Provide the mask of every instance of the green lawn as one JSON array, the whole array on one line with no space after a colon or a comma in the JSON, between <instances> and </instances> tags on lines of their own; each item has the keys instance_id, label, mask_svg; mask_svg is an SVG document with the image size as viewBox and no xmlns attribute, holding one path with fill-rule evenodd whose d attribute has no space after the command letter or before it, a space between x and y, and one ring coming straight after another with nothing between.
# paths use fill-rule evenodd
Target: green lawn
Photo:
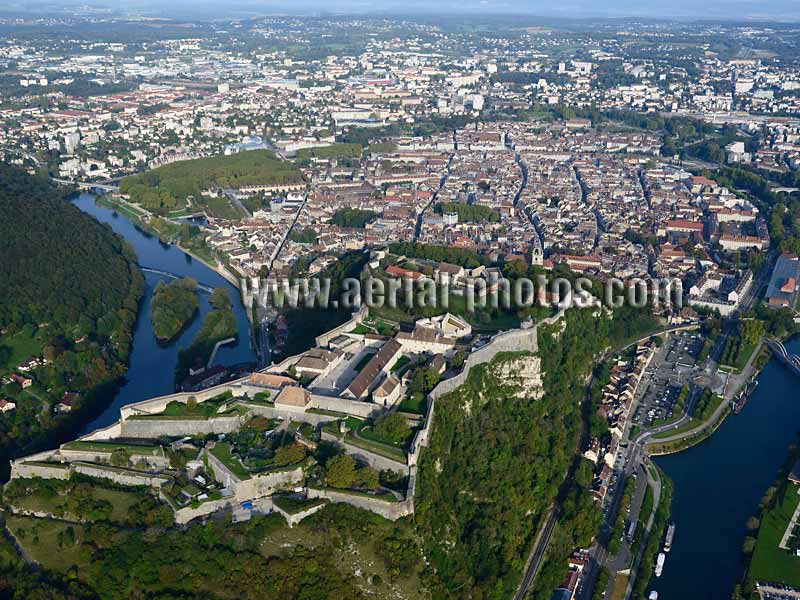
<instances>
[{"instance_id":1,"label":"green lawn","mask_svg":"<svg viewBox=\"0 0 800 600\"><path fill-rule=\"evenodd\" d=\"M62 512L65 501L65 496L58 494L51 496L39 493L25 495L14 500L14 507L25 510L51 513L66 520L80 520L74 515ZM120 523L125 522L129 511L132 506L141 501L141 495L136 493L98 487L92 489L92 494L95 499L108 501L113 507L110 520Z\"/></svg>"},{"instance_id":2,"label":"green lawn","mask_svg":"<svg viewBox=\"0 0 800 600\"><path fill-rule=\"evenodd\" d=\"M345 420L346 425L349 430L344 439L345 442L352 445L375 453L388 458L402 462L406 461L406 454L401 448L382 442L378 437L373 434L366 421L353 417L347 417ZM338 422L329 422L322 425L322 430L338 438L340 437ZM357 431L364 438L369 439L363 439L358 437L353 433Z\"/></svg>"},{"instance_id":3,"label":"green lawn","mask_svg":"<svg viewBox=\"0 0 800 600\"><path fill-rule=\"evenodd\" d=\"M234 220L240 220L244 216L240 210L232 205L227 197L209 198L204 197L201 201L209 215L210 216L223 219Z\"/></svg>"},{"instance_id":4,"label":"green lawn","mask_svg":"<svg viewBox=\"0 0 800 600\"><path fill-rule=\"evenodd\" d=\"M394 373L400 370L410 362L410 360L407 356L403 355L394 363L390 370L393 374Z\"/></svg>"},{"instance_id":5,"label":"green lawn","mask_svg":"<svg viewBox=\"0 0 800 600\"><path fill-rule=\"evenodd\" d=\"M322 498L310 499L302 499L289 496L273 496L273 500L274 504L284 511L290 514L295 514L309 509L327 502L327 500Z\"/></svg>"},{"instance_id":6,"label":"green lawn","mask_svg":"<svg viewBox=\"0 0 800 600\"><path fill-rule=\"evenodd\" d=\"M209 451L219 460L235 475L241 480L245 480L250 479L250 474L245 468L237 457L232 454L230 444L223 442L219 442Z\"/></svg>"},{"instance_id":7,"label":"green lawn","mask_svg":"<svg viewBox=\"0 0 800 600\"><path fill-rule=\"evenodd\" d=\"M30 558L48 569L64 572L74 565L85 566L85 562L81 559L80 544L76 544L59 547L58 540L59 533L71 527L74 532L76 541L82 540L84 535L84 529L81 525L65 523L51 520L16 516L9 516L7 520L7 527L15 536L25 552Z\"/></svg>"},{"instance_id":8,"label":"green lawn","mask_svg":"<svg viewBox=\"0 0 800 600\"><path fill-rule=\"evenodd\" d=\"M365 425L358 431L359 435L369 441L382 445L398 448L404 448L412 436L413 438L413 432L409 435L409 439L403 441L398 443L388 439L386 439L376 433L372 426L368 425Z\"/></svg>"},{"instance_id":9,"label":"green lawn","mask_svg":"<svg viewBox=\"0 0 800 600\"><path fill-rule=\"evenodd\" d=\"M28 334L24 329L13 335L8 335L0 337L0 350L4 347L9 350L0 352L0 372L13 372L18 364L24 360L32 356L37 356L41 354L42 348L40 342L36 339L35 334Z\"/></svg>"},{"instance_id":10,"label":"green lawn","mask_svg":"<svg viewBox=\"0 0 800 600\"><path fill-rule=\"evenodd\" d=\"M386 502L398 502L398 499L391 492L380 492L375 494L352 489L344 489L328 487L322 487L309 484L308 488L323 490L327 490L335 492L354 496L377 499Z\"/></svg>"},{"instance_id":11,"label":"green lawn","mask_svg":"<svg viewBox=\"0 0 800 600\"><path fill-rule=\"evenodd\" d=\"M207 419L212 417L229 415L237 411L234 407L229 407L223 412L218 412L219 408L226 402L232 399L232 394L227 392L203 402L196 402L192 408L188 403L176 401L170 401L161 413L150 415L136 415L140 418L177 418L200 419Z\"/></svg>"},{"instance_id":12,"label":"green lawn","mask_svg":"<svg viewBox=\"0 0 800 600\"><path fill-rule=\"evenodd\" d=\"M113 508L110 519L115 522L124 523L131 508L143 499L140 494L118 490L114 490L100 487L96 487L93 491L94 497L99 500L105 500L111 503Z\"/></svg>"},{"instance_id":13,"label":"green lawn","mask_svg":"<svg viewBox=\"0 0 800 600\"><path fill-rule=\"evenodd\" d=\"M788 551L778 547L790 519L800 500L797 486L789 484L786 489L784 495L776 506L764 514L759 532L755 549L749 569L748 576L752 581L760 581L777 582L800 588L800 558L793 555Z\"/></svg>"},{"instance_id":14,"label":"green lawn","mask_svg":"<svg viewBox=\"0 0 800 600\"><path fill-rule=\"evenodd\" d=\"M373 332L373 330L363 324L359 324L352 330L349 333L360 335L364 335Z\"/></svg>"},{"instance_id":15,"label":"green lawn","mask_svg":"<svg viewBox=\"0 0 800 600\"><path fill-rule=\"evenodd\" d=\"M402 400L398 407L398 411L423 415L426 413L427 407L427 402L425 396L422 394L413 394L407 397Z\"/></svg>"},{"instance_id":16,"label":"green lawn","mask_svg":"<svg viewBox=\"0 0 800 600\"><path fill-rule=\"evenodd\" d=\"M345 438L345 442L352 445L375 453L397 461L404 462L407 460L405 452L399 448L375 441L356 437L352 432L348 432ZM363 432L360 434L363 436Z\"/></svg>"},{"instance_id":17,"label":"green lawn","mask_svg":"<svg viewBox=\"0 0 800 600\"><path fill-rule=\"evenodd\" d=\"M105 453L111 453L116 449L121 448L126 450L132 454L155 456L160 456L162 452L161 446L153 446L118 443L114 442L86 441L79 441L79 440L64 444L63 449L70 450Z\"/></svg>"}]
</instances>

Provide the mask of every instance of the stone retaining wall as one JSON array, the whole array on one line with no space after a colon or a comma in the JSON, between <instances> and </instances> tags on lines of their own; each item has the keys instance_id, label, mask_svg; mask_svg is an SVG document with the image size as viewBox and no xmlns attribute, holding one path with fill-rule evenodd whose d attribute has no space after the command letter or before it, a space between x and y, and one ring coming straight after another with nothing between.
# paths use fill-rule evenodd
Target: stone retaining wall
<instances>
[{"instance_id":1,"label":"stone retaining wall","mask_svg":"<svg viewBox=\"0 0 800 600\"><path fill-rule=\"evenodd\" d=\"M96 430L87 435L79 438L84 441L100 441L114 439L121 437L121 421L118 420L110 426Z\"/></svg>"},{"instance_id":2,"label":"stone retaining wall","mask_svg":"<svg viewBox=\"0 0 800 600\"><path fill-rule=\"evenodd\" d=\"M209 515L219 510L229 508L231 509L238 505L237 501L231 498L222 498L224 499L213 501L208 501L201 504L196 509L189 506L175 510L175 523L179 525L184 525L195 519Z\"/></svg>"},{"instance_id":3,"label":"stone retaining wall","mask_svg":"<svg viewBox=\"0 0 800 600\"><path fill-rule=\"evenodd\" d=\"M271 472L256 475L235 485L235 494L238 500L243 501L270 495L281 489L294 486L304 480L304 471L302 465L293 469Z\"/></svg>"},{"instance_id":4,"label":"stone retaining wall","mask_svg":"<svg viewBox=\"0 0 800 600\"><path fill-rule=\"evenodd\" d=\"M233 416L217 417L206 419L159 419L155 417L149 418L128 418L122 422L121 437L128 438L138 438L153 439L162 436L171 436L175 437L190 436L197 434L211 434L230 433L236 430L241 426L242 420L238 414Z\"/></svg>"},{"instance_id":5,"label":"stone retaining wall","mask_svg":"<svg viewBox=\"0 0 800 600\"><path fill-rule=\"evenodd\" d=\"M54 467L38 464L32 464L28 462L16 461L12 463L10 479L21 478L28 478L39 477L47 479L60 479L65 480L69 479L72 471L69 467L62 468L58 467Z\"/></svg>"},{"instance_id":6,"label":"stone retaining wall","mask_svg":"<svg viewBox=\"0 0 800 600\"><path fill-rule=\"evenodd\" d=\"M329 341L342 334L352 330L360 324L368 314L368 309L366 305L362 305L358 312L354 313L351 319L337 327L327 332L322 334L315 339L316 346L323 348L328 345Z\"/></svg>"},{"instance_id":7,"label":"stone retaining wall","mask_svg":"<svg viewBox=\"0 0 800 600\"><path fill-rule=\"evenodd\" d=\"M339 437L322 430L321 435L322 440L335 443L344 449L347 454L366 463L370 466L378 470L390 470L399 472L405 475L408 474L408 467L406 463L392 459L349 443L342 441Z\"/></svg>"},{"instance_id":8,"label":"stone retaining wall","mask_svg":"<svg viewBox=\"0 0 800 600\"><path fill-rule=\"evenodd\" d=\"M61 459L70 462L81 462L108 463L111 456L111 452L102 452L87 450L74 450L61 448L54 452L54 459ZM130 460L134 464L140 461L145 461L149 466L154 468L165 469L169 468L169 459L163 455L140 454L132 453Z\"/></svg>"},{"instance_id":9,"label":"stone retaining wall","mask_svg":"<svg viewBox=\"0 0 800 600\"><path fill-rule=\"evenodd\" d=\"M311 394L311 406L315 408L350 414L351 415L367 418L378 416L384 413L386 409L378 404L350 399Z\"/></svg>"},{"instance_id":10,"label":"stone retaining wall","mask_svg":"<svg viewBox=\"0 0 800 600\"><path fill-rule=\"evenodd\" d=\"M157 414L164 411L170 402L176 402L187 403L189 398L193 398L199 403L211 399L227 392L231 392L234 397L240 397L246 394L254 394L263 391L262 387L251 385L248 376L230 382L195 392L183 392L166 395L123 406L120 410L121 416L123 420L134 414Z\"/></svg>"},{"instance_id":11,"label":"stone retaining wall","mask_svg":"<svg viewBox=\"0 0 800 600\"><path fill-rule=\"evenodd\" d=\"M170 481L169 477L115 468L105 468L101 466L80 462L72 464L72 468L75 472L98 478L108 479L122 485L135 486L147 486L159 488L164 484Z\"/></svg>"},{"instance_id":12,"label":"stone retaining wall","mask_svg":"<svg viewBox=\"0 0 800 600\"><path fill-rule=\"evenodd\" d=\"M285 519L289 527L293 527L307 517L312 515L325 507L328 503L322 503L318 505L297 513L289 513L280 508L278 505L273 503L273 507L274 511L282 515Z\"/></svg>"},{"instance_id":13,"label":"stone retaining wall","mask_svg":"<svg viewBox=\"0 0 800 600\"><path fill-rule=\"evenodd\" d=\"M242 480L210 452L206 450L204 453L214 474L214 478L223 486L234 492L236 501L243 501L270 495L276 491L296 483L302 482L304 478L304 471L302 465L295 468L253 475L248 479Z\"/></svg>"},{"instance_id":14,"label":"stone retaining wall","mask_svg":"<svg viewBox=\"0 0 800 600\"><path fill-rule=\"evenodd\" d=\"M393 521L413 513L413 501L392 502L366 496L350 494L344 491L335 491L328 489L319 489L309 487L307 492L308 498L326 498L332 502L345 503L379 514L385 518Z\"/></svg>"},{"instance_id":15,"label":"stone retaining wall","mask_svg":"<svg viewBox=\"0 0 800 600\"><path fill-rule=\"evenodd\" d=\"M315 426L324 423L338 420L338 417L305 412L298 412L271 407L258 404L243 402L239 402L242 406L248 409L251 413L269 418L281 418L308 423Z\"/></svg>"}]
</instances>

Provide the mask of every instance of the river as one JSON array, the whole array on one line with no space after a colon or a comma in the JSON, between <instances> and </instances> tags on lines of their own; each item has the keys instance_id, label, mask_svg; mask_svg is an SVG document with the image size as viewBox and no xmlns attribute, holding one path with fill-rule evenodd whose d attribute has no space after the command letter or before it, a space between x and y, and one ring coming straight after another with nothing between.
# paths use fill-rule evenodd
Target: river
<instances>
[{"instance_id":1,"label":"river","mask_svg":"<svg viewBox=\"0 0 800 600\"><path fill-rule=\"evenodd\" d=\"M174 373L180 348L188 346L200 328L205 315L210 309L207 293L199 293L200 305L198 314L177 339L167 345L158 345L150 325L150 304L153 290L158 281L171 281L169 277L145 271L146 288L133 337L129 368L124 383L109 406L83 429L84 433L109 425L119 419L119 407L174 391ZM238 330L237 343L220 348L215 362L225 365L256 361L256 353L251 349L249 323L237 289L216 272L183 252L175 246L162 243L159 239L134 226L128 218L108 208L96 204L92 194L82 194L73 201L81 210L110 225L115 232L125 238L134 247L140 265L172 273L181 277L191 277L208 287L225 287L231 293Z\"/></svg>"},{"instance_id":2,"label":"river","mask_svg":"<svg viewBox=\"0 0 800 600\"><path fill-rule=\"evenodd\" d=\"M742 573L740 549L745 536L745 523L749 517L756 514L759 501L776 476L788 454L788 446L796 441L800 423L800 396L797 392L800 379L776 360L772 360L759 375L759 385L740 414L729 416L712 437L699 445L682 453L654 459L675 484L671 516L677 527L671 552L667 556L663 574L654 587L663 600L729 600L734 586L740 580ZM800 353L800 339L796 339L786 345L791 354Z\"/></svg>"}]
</instances>

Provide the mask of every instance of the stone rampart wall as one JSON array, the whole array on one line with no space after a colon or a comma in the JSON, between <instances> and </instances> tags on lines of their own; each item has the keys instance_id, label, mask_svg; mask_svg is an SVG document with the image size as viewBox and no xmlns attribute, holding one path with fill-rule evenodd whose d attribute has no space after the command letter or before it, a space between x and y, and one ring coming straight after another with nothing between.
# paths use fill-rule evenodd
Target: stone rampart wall
<instances>
[{"instance_id":1,"label":"stone rampart wall","mask_svg":"<svg viewBox=\"0 0 800 600\"><path fill-rule=\"evenodd\" d=\"M291 529L293 527L307 517L312 515L325 507L328 503L323 503L318 505L297 513L289 513L280 508L277 504L273 504L274 511L282 515Z\"/></svg>"},{"instance_id":2,"label":"stone rampart wall","mask_svg":"<svg viewBox=\"0 0 800 600\"><path fill-rule=\"evenodd\" d=\"M317 337L315 341L317 347L324 347L333 339L339 335L350 331L359 325L366 317L368 313L368 309L366 305L362 305L357 313L355 313L351 319L337 327Z\"/></svg>"},{"instance_id":3,"label":"stone rampart wall","mask_svg":"<svg viewBox=\"0 0 800 600\"><path fill-rule=\"evenodd\" d=\"M69 479L72 471L69 467L64 468L54 467L38 464L32 464L28 462L16 461L12 463L11 474L11 479L20 478L27 478L40 477L46 479L59 479L64 480Z\"/></svg>"},{"instance_id":4,"label":"stone rampart wall","mask_svg":"<svg viewBox=\"0 0 800 600\"><path fill-rule=\"evenodd\" d=\"M336 443L344 449L347 454L366 463L370 466L377 470L390 470L402 473L404 475L408 475L408 465L398 460L395 460L346 442L344 442L339 438L327 432L324 431L320 434L323 440Z\"/></svg>"},{"instance_id":5,"label":"stone rampart wall","mask_svg":"<svg viewBox=\"0 0 800 600\"><path fill-rule=\"evenodd\" d=\"M308 498L326 498L332 502L345 503L379 514L385 518L393 521L413 513L413 502L406 501L398 502L385 501L380 499L365 496L350 494L343 491L335 491L328 489L324 489L308 488Z\"/></svg>"},{"instance_id":6,"label":"stone rampart wall","mask_svg":"<svg viewBox=\"0 0 800 600\"><path fill-rule=\"evenodd\" d=\"M150 475L145 473L120 469L104 468L100 466L80 462L72 464L73 471L93 477L108 479L114 482L122 485L137 486L147 486L159 488L170 480L168 477L157 475Z\"/></svg>"},{"instance_id":7,"label":"stone rampart wall","mask_svg":"<svg viewBox=\"0 0 800 600\"><path fill-rule=\"evenodd\" d=\"M117 421L109 426L94 431L87 435L78 439L85 441L101 441L119 438L121 435L121 421Z\"/></svg>"},{"instance_id":8,"label":"stone rampart wall","mask_svg":"<svg viewBox=\"0 0 800 600\"><path fill-rule=\"evenodd\" d=\"M195 519L209 515L219 510L231 508L239 504L236 500L231 498L224 498L216 501L208 501L195 508L189 506L181 508L175 511L175 522L179 525L184 525Z\"/></svg>"},{"instance_id":9,"label":"stone rampart wall","mask_svg":"<svg viewBox=\"0 0 800 600\"><path fill-rule=\"evenodd\" d=\"M259 391L263 391L263 388L249 384L249 376L237 380L195 392L182 392L158 397L127 405L120 409L122 420L134 414L156 414L164 411L169 402L176 402L187 403L189 398L193 398L198 402L209 400L226 392L231 392L234 397L238 397L248 394L253 394Z\"/></svg>"},{"instance_id":10,"label":"stone rampart wall","mask_svg":"<svg viewBox=\"0 0 800 600\"><path fill-rule=\"evenodd\" d=\"M121 437L128 438L136 438L153 439L162 436L188 436L198 434L216 434L233 432L241 426L242 418L238 415L218 417L207 419L169 419L147 418L128 418L122 422Z\"/></svg>"},{"instance_id":11,"label":"stone rampart wall","mask_svg":"<svg viewBox=\"0 0 800 600\"><path fill-rule=\"evenodd\" d=\"M88 450L74 450L61 448L55 452L54 457L69 462L83 462L106 463L110 462L111 452L100 452ZM132 453L130 461L134 464L140 461L144 461L151 467L165 469L169 467L169 461L167 457L161 455L155 456L148 454L142 454Z\"/></svg>"},{"instance_id":12,"label":"stone rampart wall","mask_svg":"<svg viewBox=\"0 0 800 600\"><path fill-rule=\"evenodd\" d=\"M253 403L241 402L241 405L254 414L270 418L279 418L308 423L315 426L319 424L337 420L337 417L306 412L296 412Z\"/></svg>"},{"instance_id":13,"label":"stone rampart wall","mask_svg":"<svg viewBox=\"0 0 800 600\"><path fill-rule=\"evenodd\" d=\"M271 472L257 475L253 475L250 479L240 481L234 485L235 494L237 499L241 501L257 498L270 495L279 490L302 482L304 478L304 472L301 465L294 469Z\"/></svg>"},{"instance_id":14,"label":"stone rampart wall","mask_svg":"<svg viewBox=\"0 0 800 600\"><path fill-rule=\"evenodd\" d=\"M374 403L354 400L344 398L324 396L316 394L311 394L311 406L315 408L345 413L356 416L367 418L377 416L385 412L385 408Z\"/></svg>"}]
</instances>

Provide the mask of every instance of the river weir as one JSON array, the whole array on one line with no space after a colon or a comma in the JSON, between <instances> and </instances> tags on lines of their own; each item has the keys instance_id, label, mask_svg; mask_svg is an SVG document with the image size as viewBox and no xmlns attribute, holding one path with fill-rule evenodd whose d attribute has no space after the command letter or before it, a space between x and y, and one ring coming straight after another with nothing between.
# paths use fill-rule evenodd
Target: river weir
<instances>
[{"instance_id":1,"label":"river weir","mask_svg":"<svg viewBox=\"0 0 800 600\"><path fill-rule=\"evenodd\" d=\"M109 406L83 428L83 434L108 425L118 420L121 406L176 391L174 381L179 349L189 345L201 327L203 319L210 310L208 294L199 293L199 312L177 339L166 345L159 345L151 329L149 314L153 290L158 281L169 281L175 277L191 277L197 281L201 289L207 290L222 286L231 294L238 332L238 337L234 343L219 347L215 359L217 363L228 366L256 361L256 354L251 345L250 327L246 311L241 302L239 290L217 272L185 253L176 246L167 244L138 227L122 214L96 203L94 195L83 193L72 201L78 208L107 224L134 248L146 281L146 290L139 309L139 317L134 331L129 366L124 383Z\"/></svg>"}]
</instances>

